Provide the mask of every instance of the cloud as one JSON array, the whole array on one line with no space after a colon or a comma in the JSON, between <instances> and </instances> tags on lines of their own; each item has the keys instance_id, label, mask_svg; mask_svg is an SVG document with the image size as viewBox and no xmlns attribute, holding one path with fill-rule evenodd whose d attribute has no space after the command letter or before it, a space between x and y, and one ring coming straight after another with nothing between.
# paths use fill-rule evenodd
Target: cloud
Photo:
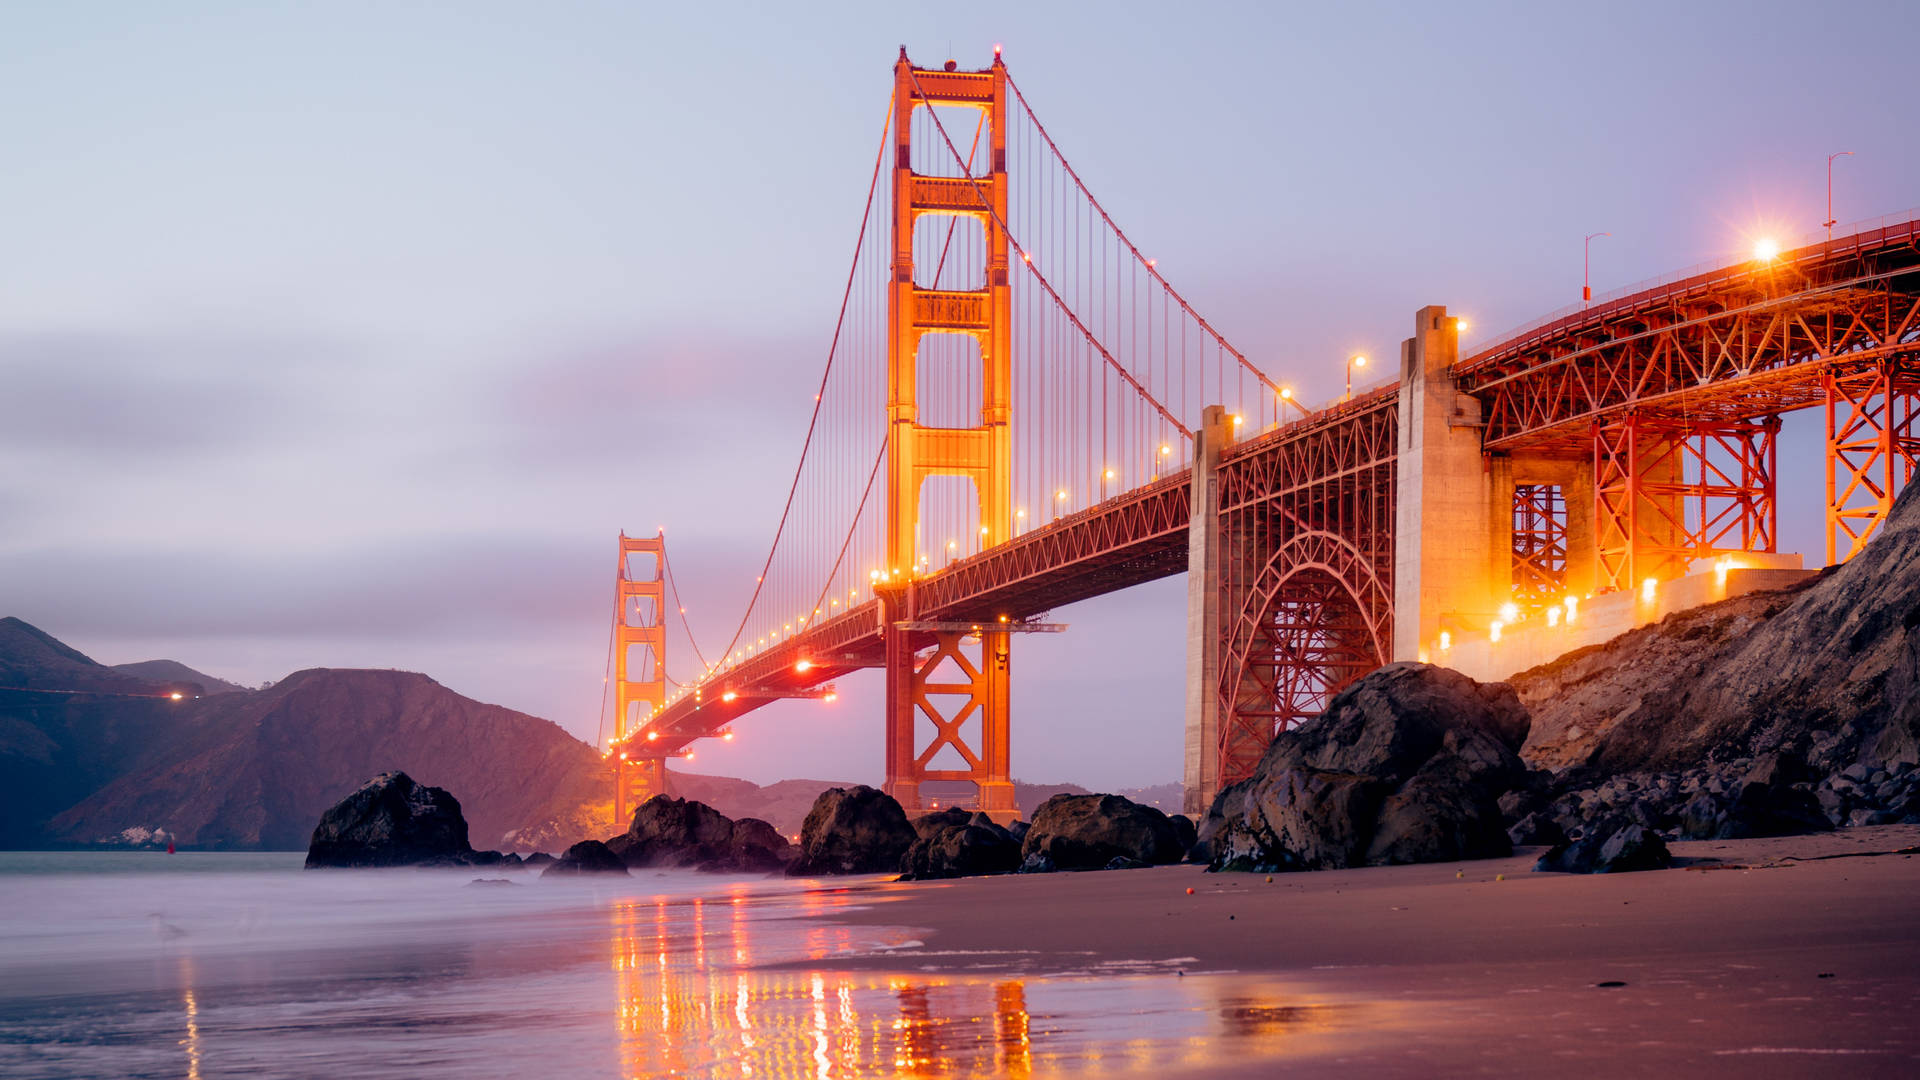
<instances>
[{"instance_id":1,"label":"cloud","mask_svg":"<svg viewBox=\"0 0 1920 1080\"><path fill-rule=\"evenodd\" d=\"M316 396L311 375L326 360L338 360L342 347L337 343L289 338L143 335L136 337L71 332L0 335L0 378L6 386L6 422L0 425L0 451L105 457L136 455L143 459L205 456L324 427L331 407L323 394Z\"/></svg>"}]
</instances>

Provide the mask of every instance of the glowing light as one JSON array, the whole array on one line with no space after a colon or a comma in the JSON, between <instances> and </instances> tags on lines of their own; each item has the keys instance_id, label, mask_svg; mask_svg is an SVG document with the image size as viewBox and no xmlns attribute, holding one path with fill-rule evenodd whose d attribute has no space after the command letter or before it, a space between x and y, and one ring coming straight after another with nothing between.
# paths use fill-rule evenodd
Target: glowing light
<instances>
[{"instance_id":1,"label":"glowing light","mask_svg":"<svg viewBox=\"0 0 1920 1080\"><path fill-rule=\"evenodd\" d=\"M730 690L723 692L722 697L723 702L733 702L738 698L738 693Z\"/></svg>"},{"instance_id":2,"label":"glowing light","mask_svg":"<svg viewBox=\"0 0 1920 1080\"><path fill-rule=\"evenodd\" d=\"M725 741L730 741L734 739L734 733L730 730L722 733L722 739Z\"/></svg>"},{"instance_id":3,"label":"glowing light","mask_svg":"<svg viewBox=\"0 0 1920 1080\"><path fill-rule=\"evenodd\" d=\"M811 669L813 665L810 660L802 659L795 663L795 670L803 673Z\"/></svg>"},{"instance_id":4,"label":"glowing light","mask_svg":"<svg viewBox=\"0 0 1920 1080\"><path fill-rule=\"evenodd\" d=\"M1163 456L1168 456L1171 452L1170 446L1163 444L1159 449L1159 453Z\"/></svg>"},{"instance_id":5,"label":"glowing light","mask_svg":"<svg viewBox=\"0 0 1920 1080\"><path fill-rule=\"evenodd\" d=\"M1364 368L1368 362L1368 358L1363 355L1355 355L1352 359L1353 366L1360 368Z\"/></svg>"},{"instance_id":6,"label":"glowing light","mask_svg":"<svg viewBox=\"0 0 1920 1080\"><path fill-rule=\"evenodd\" d=\"M956 550L957 546L957 542L950 539L947 543L947 548L950 552Z\"/></svg>"},{"instance_id":7,"label":"glowing light","mask_svg":"<svg viewBox=\"0 0 1920 1080\"><path fill-rule=\"evenodd\" d=\"M1146 263L1147 267L1152 268L1156 266L1157 260L1154 258L1147 258Z\"/></svg>"},{"instance_id":8,"label":"glowing light","mask_svg":"<svg viewBox=\"0 0 1920 1080\"><path fill-rule=\"evenodd\" d=\"M1723 556L1715 562L1716 583L1721 586L1725 585L1729 571L1735 566L1731 556Z\"/></svg>"},{"instance_id":9,"label":"glowing light","mask_svg":"<svg viewBox=\"0 0 1920 1080\"><path fill-rule=\"evenodd\" d=\"M1244 422L1244 418L1239 415L1235 415L1231 418L1233 426L1237 427L1242 425Z\"/></svg>"},{"instance_id":10,"label":"glowing light","mask_svg":"<svg viewBox=\"0 0 1920 1080\"><path fill-rule=\"evenodd\" d=\"M1466 334L1470 325L1469 321L1463 317L1456 317L1455 321L1457 334L1462 335Z\"/></svg>"},{"instance_id":11,"label":"glowing light","mask_svg":"<svg viewBox=\"0 0 1920 1080\"><path fill-rule=\"evenodd\" d=\"M1510 624L1518 621L1520 616L1519 610L1516 604L1509 602L1501 605L1498 612L1501 622Z\"/></svg>"},{"instance_id":12,"label":"glowing light","mask_svg":"<svg viewBox=\"0 0 1920 1080\"><path fill-rule=\"evenodd\" d=\"M1655 601L1659 581L1655 578L1649 577L1642 582L1641 591L1642 601L1649 602Z\"/></svg>"},{"instance_id":13,"label":"glowing light","mask_svg":"<svg viewBox=\"0 0 1920 1080\"><path fill-rule=\"evenodd\" d=\"M829 692L824 695L822 700L828 702L832 702L837 700L837 693Z\"/></svg>"},{"instance_id":14,"label":"glowing light","mask_svg":"<svg viewBox=\"0 0 1920 1080\"><path fill-rule=\"evenodd\" d=\"M1016 511L1016 519L1024 519L1026 516L1026 512L1023 508Z\"/></svg>"},{"instance_id":15,"label":"glowing light","mask_svg":"<svg viewBox=\"0 0 1920 1080\"><path fill-rule=\"evenodd\" d=\"M658 736L657 732L648 731L647 736L647 740L652 741L657 740Z\"/></svg>"},{"instance_id":16,"label":"glowing light","mask_svg":"<svg viewBox=\"0 0 1920 1080\"><path fill-rule=\"evenodd\" d=\"M1068 493L1064 490L1060 490L1056 492L1056 500L1064 500L1068 497Z\"/></svg>"},{"instance_id":17,"label":"glowing light","mask_svg":"<svg viewBox=\"0 0 1920 1080\"><path fill-rule=\"evenodd\" d=\"M629 760L629 755L624 751L619 754L619 759L623 761Z\"/></svg>"},{"instance_id":18,"label":"glowing light","mask_svg":"<svg viewBox=\"0 0 1920 1080\"><path fill-rule=\"evenodd\" d=\"M694 756L693 751L689 750L684 752L682 756L684 760L693 760Z\"/></svg>"},{"instance_id":19,"label":"glowing light","mask_svg":"<svg viewBox=\"0 0 1920 1080\"><path fill-rule=\"evenodd\" d=\"M171 693L170 696L171 700L178 701L184 699L184 693L176 691Z\"/></svg>"},{"instance_id":20,"label":"glowing light","mask_svg":"<svg viewBox=\"0 0 1920 1080\"><path fill-rule=\"evenodd\" d=\"M1444 652L1451 648L1451 637L1450 632L1442 630L1438 640L1440 650Z\"/></svg>"},{"instance_id":21,"label":"glowing light","mask_svg":"<svg viewBox=\"0 0 1920 1080\"><path fill-rule=\"evenodd\" d=\"M1002 51L1002 45L997 43L993 47L993 51L996 56L1000 55Z\"/></svg>"},{"instance_id":22,"label":"glowing light","mask_svg":"<svg viewBox=\"0 0 1920 1080\"><path fill-rule=\"evenodd\" d=\"M1753 246L1753 256L1755 260L1765 263L1773 261L1781 252L1781 247L1778 241L1771 237L1763 237L1756 240Z\"/></svg>"},{"instance_id":23,"label":"glowing light","mask_svg":"<svg viewBox=\"0 0 1920 1080\"><path fill-rule=\"evenodd\" d=\"M981 536L987 536L989 531L987 527L983 526L979 530Z\"/></svg>"},{"instance_id":24,"label":"glowing light","mask_svg":"<svg viewBox=\"0 0 1920 1080\"><path fill-rule=\"evenodd\" d=\"M1284 400L1291 400L1293 396L1293 390L1289 387L1282 387L1279 392L1280 398Z\"/></svg>"},{"instance_id":25,"label":"glowing light","mask_svg":"<svg viewBox=\"0 0 1920 1080\"><path fill-rule=\"evenodd\" d=\"M998 617L998 621L1003 624L1009 622L1009 616L1003 614Z\"/></svg>"},{"instance_id":26,"label":"glowing light","mask_svg":"<svg viewBox=\"0 0 1920 1080\"><path fill-rule=\"evenodd\" d=\"M1502 622L1495 620L1490 627L1490 641L1496 643L1500 641L1503 627Z\"/></svg>"},{"instance_id":27,"label":"glowing light","mask_svg":"<svg viewBox=\"0 0 1920 1080\"><path fill-rule=\"evenodd\" d=\"M1031 254L1024 252L1022 252L1023 261L1031 263Z\"/></svg>"},{"instance_id":28,"label":"glowing light","mask_svg":"<svg viewBox=\"0 0 1920 1080\"><path fill-rule=\"evenodd\" d=\"M1107 480L1112 480L1116 478L1117 475L1114 469L1106 469L1103 477Z\"/></svg>"},{"instance_id":29,"label":"glowing light","mask_svg":"<svg viewBox=\"0 0 1920 1080\"><path fill-rule=\"evenodd\" d=\"M1557 606L1549 606L1546 611L1546 622L1549 627L1554 627L1558 625L1561 609Z\"/></svg>"}]
</instances>

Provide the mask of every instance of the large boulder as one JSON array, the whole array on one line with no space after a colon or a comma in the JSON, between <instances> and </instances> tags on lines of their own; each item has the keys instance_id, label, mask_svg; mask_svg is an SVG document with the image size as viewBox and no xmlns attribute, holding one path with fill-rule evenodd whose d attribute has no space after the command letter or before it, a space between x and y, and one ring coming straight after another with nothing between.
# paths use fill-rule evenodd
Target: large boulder
<instances>
[{"instance_id":1,"label":"large boulder","mask_svg":"<svg viewBox=\"0 0 1920 1080\"><path fill-rule=\"evenodd\" d=\"M914 821L919 837L903 856L900 867L902 880L932 879L1013 872L1020 865L1022 845L1010 832L982 814L957 811L939 816L926 815Z\"/></svg>"},{"instance_id":2,"label":"large boulder","mask_svg":"<svg viewBox=\"0 0 1920 1080\"><path fill-rule=\"evenodd\" d=\"M1567 841L1556 845L1538 860L1533 869L1540 872L1595 873L1616 873L1663 869L1672 865L1671 855L1659 836L1641 825L1627 825L1604 835L1597 834L1575 841Z\"/></svg>"},{"instance_id":3,"label":"large boulder","mask_svg":"<svg viewBox=\"0 0 1920 1080\"><path fill-rule=\"evenodd\" d=\"M652 797L636 809L627 832L606 841L607 847L630 868L690 868L713 872L771 872L783 869L794 857L793 846L768 823L755 818L731 819L703 803L662 794Z\"/></svg>"},{"instance_id":4,"label":"large boulder","mask_svg":"<svg viewBox=\"0 0 1920 1080\"><path fill-rule=\"evenodd\" d=\"M444 789L420 785L403 772L387 772L377 776L324 812L312 835L305 867L380 867L434 865L467 865L475 855L468 838L468 827L457 799Z\"/></svg>"},{"instance_id":5,"label":"large boulder","mask_svg":"<svg viewBox=\"0 0 1920 1080\"><path fill-rule=\"evenodd\" d=\"M628 870L621 857L613 852L605 843L595 840L583 840L571 846L553 863L542 872L542 878L553 876L607 875L628 876Z\"/></svg>"},{"instance_id":6,"label":"large boulder","mask_svg":"<svg viewBox=\"0 0 1920 1080\"><path fill-rule=\"evenodd\" d=\"M631 868L660 867L690 867L713 861L723 861L728 858L735 822L703 803L663 794L653 796L636 809L626 832L606 843Z\"/></svg>"},{"instance_id":7,"label":"large boulder","mask_svg":"<svg viewBox=\"0 0 1920 1080\"><path fill-rule=\"evenodd\" d=\"M1117 858L1150 865L1178 862L1186 851L1178 832L1163 812L1116 795L1089 794L1085 795L1059 794L1045 801L1033 816L1021 848L1023 867L1035 870L1081 870L1104 869Z\"/></svg>"},{"instance_id":8,"label":"large boulder","mask_svg":"<svg viewBox=\"0 0 1920 1080\"><path fill-rule=\"evenodd\" d=\"M848 788L831 788L819 794L802 827L799 856L788 869L789 876L801 876L898 872L902 857L919 837L897 800L865 784Z\"/></svg>"},{"instance_id":9,"label":"large boulder","mask_svg":"<svg viewBox=\"0 0 1920 1080\"><path fill-rule=\"evenodd\" d=\"M1517 754L1528 733L1529 717L1510 688L1502 684L1481 684L1460 673L1423 664L1401 663L1378 669L1338 694L1321 717L1275 737L1252 777L1221 790L1200 829L1195 851L1203 851L1214 870L1307 870L1501 856L1512 851L1498 799L1530 776Z\"/></svg>"}]
</instances>

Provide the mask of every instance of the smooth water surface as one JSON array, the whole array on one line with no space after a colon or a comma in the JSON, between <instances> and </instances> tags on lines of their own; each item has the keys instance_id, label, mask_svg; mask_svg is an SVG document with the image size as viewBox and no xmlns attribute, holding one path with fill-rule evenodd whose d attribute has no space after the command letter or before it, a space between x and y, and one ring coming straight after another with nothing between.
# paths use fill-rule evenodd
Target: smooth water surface
<instances>
[{"instance_id":1,"label":"smooth water surface","mask_svg":"<svg viewBox=\"0 0 1920 1080\"><path fill-rule=\"evenodd\" d=\"M629 879L540 879L534 872L479 870L301 871L302 854L0 853L0 1074L10 1077L431 1076L770 1077L1042 1075L1064 1072L1149 1075L1316 1050L1330 1030L1351 1026L1347 1008L1304 1000L1270 979L1176 974L1177 956L1072 974L1023 972L1016 956L951 956L923 946L912 929L841 926L831 916L854 905L884 904L894 885L640 871ZM899 971L848 971L833 965L896 955Z\"/></svg>"}]
</instances>

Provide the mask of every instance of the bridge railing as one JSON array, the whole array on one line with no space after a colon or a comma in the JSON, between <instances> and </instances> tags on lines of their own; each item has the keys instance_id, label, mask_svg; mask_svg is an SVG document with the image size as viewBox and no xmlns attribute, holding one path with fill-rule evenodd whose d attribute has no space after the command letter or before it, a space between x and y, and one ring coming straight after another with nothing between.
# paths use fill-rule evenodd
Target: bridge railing
<instances>
[{"instance_id":1,"label":"bridge railing","mask_svg":"<svg viewBox=\"0 0 1920 1080\"><path fill-rule=\"evenodd\" d=\"M1732 262L1723 258L1702 262L1596 295L1592 302L1571 304L1498 334L1479 336L1480 347L1462 359L1462 367L1561 327L1601 312L1607 306L1683 283L1690 287L1713 284L1750 272L1751 260ZM1846 251L1866 237L1880 239L1892 232L1913 232L1920 223L1920 207L1835 227L1832 233L1833 250ZM1780 261L1792 261L1814 250L1827 254L1828 232L1824 228L1803 235L1796 244L1782 249Z\"/></svg>"}]
</instances>

